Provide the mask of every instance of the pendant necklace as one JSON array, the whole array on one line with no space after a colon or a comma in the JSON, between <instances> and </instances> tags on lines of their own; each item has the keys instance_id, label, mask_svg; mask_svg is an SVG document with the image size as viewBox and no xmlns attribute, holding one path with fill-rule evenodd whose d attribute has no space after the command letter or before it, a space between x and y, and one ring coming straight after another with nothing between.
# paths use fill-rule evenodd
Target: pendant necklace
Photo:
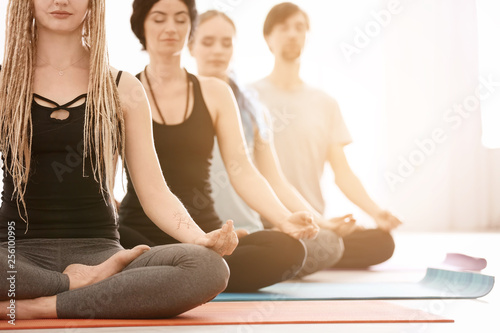
<instances>
[{"instance_id":1,"label":"pendant necklace","mask_svg":"<svg viewBox=\"0 0 500 333\"><path fill-rule=\"evenodd\" d=\"M47 64L58 72L59 76L63 76L65 73L65 71L82 60L85 56L85 53L83 56L76 61L64 68L59 68L52 65L47 61L42 58L38 55L37 56L39 59L43 61L43 63Z\"/></svg>"}]
</instances>

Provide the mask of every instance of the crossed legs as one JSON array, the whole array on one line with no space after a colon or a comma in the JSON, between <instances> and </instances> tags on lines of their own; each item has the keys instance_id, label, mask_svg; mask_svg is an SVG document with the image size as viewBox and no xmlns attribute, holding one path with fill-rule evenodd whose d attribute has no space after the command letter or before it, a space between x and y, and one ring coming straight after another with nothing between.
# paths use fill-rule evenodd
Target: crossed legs
<instances>
[{"instance_id":1,"label":"crossed legs","mask_svg":"<svg viewBox=\"0 0 500 333\"><path fill-rule=\"evenodd\" d=\"M102 239L60 240L40 240L18 241L16 256L16 319L31 318L165 318L174 316L209 301L226 287L229 274L226 264L222 258L213 251L197 245L181 244L154 247L145 252L143 246L130 250L125 250L115 241ZM8 286L5 282L0 285L0 315L5 319L5 310L9 301L7 296ZM2 272L7 272L7 250L3 245L0 251L2 261L0 265Z\"/></svg>"}]
</instances>

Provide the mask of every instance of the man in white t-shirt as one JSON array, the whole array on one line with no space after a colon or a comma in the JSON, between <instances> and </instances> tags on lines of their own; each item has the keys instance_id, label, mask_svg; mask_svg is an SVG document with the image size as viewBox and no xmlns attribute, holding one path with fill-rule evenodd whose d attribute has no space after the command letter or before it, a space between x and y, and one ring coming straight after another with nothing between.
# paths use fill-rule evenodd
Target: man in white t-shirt
<instances>
[{"instance_id":1,"label":"man in white t-shirt","mask_svg":"<svg viewBox=\"0 0 500 333\"><path fill-rule=\"evenodd\" d=\"M336 101L324 92L303 82L299 75L301 56L309 27L308 15L300 8L294 4L285 2L273 7L269 13L264 24L264 36L270 50L275 58L274 68L270 75L251 85L259 94L260 99L270 111L273 119L274 142L280 164L288 180L316 210L323 214L325 209L325 205L320 186L325 163L329 163L335 174L335 183L348 198L372 217L378 225L376 229L356 228L347 235L342 233L342 227L337 220L320 226L337 232L343 236L345 251L343 257L335 267L364 267L380 263L391 257L394 250L394 244L390 231L402 223L389 212L382 209L370 198L363 186L348 164L343 148L352 141Z\"/></svg>"}]
</instances>

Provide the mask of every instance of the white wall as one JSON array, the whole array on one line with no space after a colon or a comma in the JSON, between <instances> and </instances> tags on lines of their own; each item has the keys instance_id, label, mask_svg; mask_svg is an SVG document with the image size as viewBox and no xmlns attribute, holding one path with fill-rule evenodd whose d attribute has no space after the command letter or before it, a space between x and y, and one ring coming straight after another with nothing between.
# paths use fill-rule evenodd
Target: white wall
<instances>
[{"instance_id":1,"label":"white wall","mask_svg":"<svg viewBox=\"0 0 500 333\"><path fill-rule=\"evenodd\" d=\"M370 193L381 205L389 208L403 219L407 230L476 230L500 226L500 210L496 204L500 199L500 158L497 150L487 150L480 145L481 129L479 111L469 125L452 133L456 139L445 142L409 177L394 189L386 179L388 172L396 172L399 164L399 156L408 156L415 147L415 140L424 140L438 125L442 113L464 94L463 89L471 88L482 73L494 73L500 82L500 71L490 57L488 68L477 67L477 62L484 63L488 48L498 45L500 5L496 0L477 0L480 36L493 36L480 39L482 47L478 56L477 45L459 43L464 37L473 42L477 37L474 15L475 2L471 0L359 0L350 2L338 0L299 0L294 1L309 13L312 24L307 48L303 61L302 74L306 81L322 88L338 100L354 141L346 150L351 165ZM214 8L223 10L234 19L238 30L234 66L242 82L250 82L266 75L272 67L272 59L262 38L262 25L269 8L282 1L270 0L197 0L199 12ZM112 65L135 74L143 69L148 59L130 30L129 22L132 0L107 0L107 32ZM327 172L323 186L327 195L327 213L333 215L354 212L364 224L370 223L369 219L335 189L331 172ZM492 116L500 109L500 88L484 103ZM463 144L465 161L479 158L480 162L462 168L450 168L460 157ZM461 68L466 80L457 85L455 68ZM190 71L196 71L194 63L186 53L185 64ZM4 22L6 0L0 3L0 21ZM346 47L358 45L356 53L347 56ZM456 30L457 18L464 18L467 23ZM0 24L0 46L4 41L4 24ZM359 37L367 29L372 29L370 38ZM465 209L473 202L474 210ZM394 13L384 17L389 9ZM453 54L462 50L465 54Z\"/></svg>"}]
</instances>

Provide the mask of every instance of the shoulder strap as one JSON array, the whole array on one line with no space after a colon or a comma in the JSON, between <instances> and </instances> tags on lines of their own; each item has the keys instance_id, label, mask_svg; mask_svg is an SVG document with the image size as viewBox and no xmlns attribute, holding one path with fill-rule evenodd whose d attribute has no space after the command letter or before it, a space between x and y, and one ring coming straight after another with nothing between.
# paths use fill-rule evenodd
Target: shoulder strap
<instances>
[{"instance_id":1,"label":"shoulder strap","mask_svg":"<svg viewBox=\"0 0 500 333\"><path fill-rule=\"evenodd\" d=\"M116 80L116 86L118 86L122 75L123 71L120 70L117 75Z\"/></svg>"},{"instance_id":2,"label":"shoulder strap","mask_svg":"<svg viewBox=\"0 0 500 333\"><path fill-rule=\"evenodd\" d=\"M197 96L201 97L202 96L201 89L199 81L200 80L196 77L197 76L190 73L188 73L189 79L192 82L193 86L193 93L195 97L195 101Z\"/></svg>"}]
</instances>

